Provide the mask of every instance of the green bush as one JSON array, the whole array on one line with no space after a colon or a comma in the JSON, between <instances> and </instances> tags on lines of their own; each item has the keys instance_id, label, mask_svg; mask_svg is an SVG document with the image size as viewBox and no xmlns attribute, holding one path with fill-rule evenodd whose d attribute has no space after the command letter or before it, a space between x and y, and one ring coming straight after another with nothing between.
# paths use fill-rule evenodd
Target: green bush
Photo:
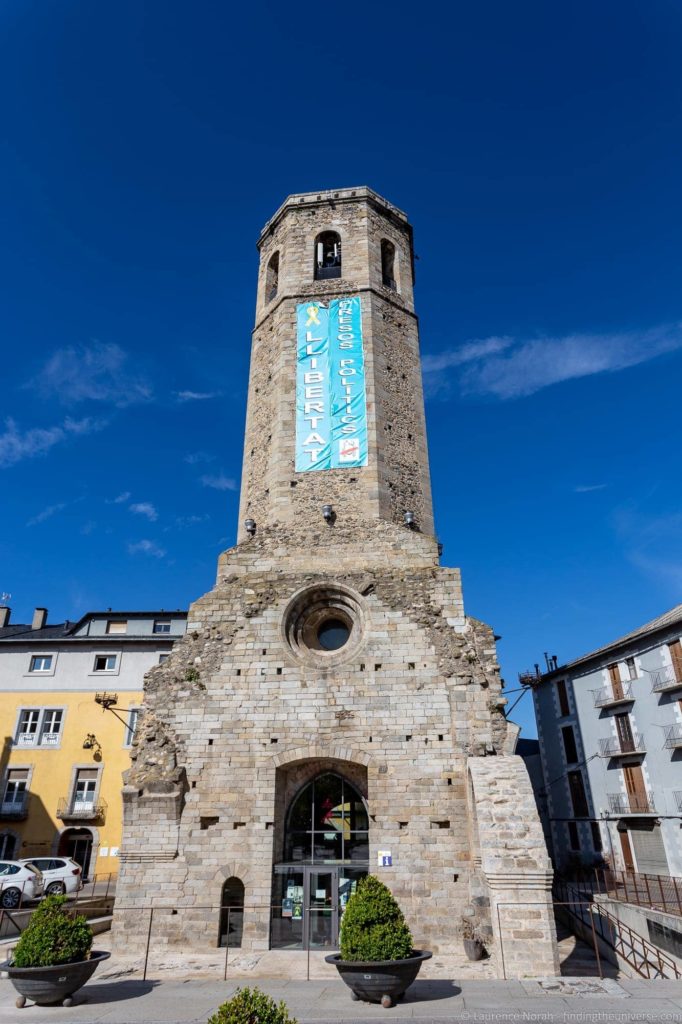
<instances>
[{"instance_id":1,"label":"green bush","mask_svg":"<svg viewBox=\"0 0 682 1024\"><path fill-rule=\"evenodd\" d=\"M270 997L257 988L237 989L231 999L221 1005L215 1014L209 1018L208 1024L299 1024L296 1020L290 1017L285 1003L280 1001L279 1005Z\"/></svg>"},{"instance_id":2,"label":"green bush","mask_svg":"<svg viewBox=\"0 0 682 1024\"><path fill-rule=\"evenodd\" d=\"M14 950L12 961L15 967L42 967L86 960L89 956L93 938L92 930L83 916L72 917L65 908L66 896L50 896L45 898L33 913L27 926Z\"/></svg>"},{"instance_id":3,"label":"green bush","mask_svg":"<svg viewBox=\"0 0 682 1024\"><path fill-rule=\"evenodd\" d=\"M356 891L350 898L343 914L340 941L340 952L342 960L355 961L369 961L398 960L410 957L413 949L413 939L399 907L391 892L378 878L369 875L359 883Z\"/></svg>"}]
</instances>

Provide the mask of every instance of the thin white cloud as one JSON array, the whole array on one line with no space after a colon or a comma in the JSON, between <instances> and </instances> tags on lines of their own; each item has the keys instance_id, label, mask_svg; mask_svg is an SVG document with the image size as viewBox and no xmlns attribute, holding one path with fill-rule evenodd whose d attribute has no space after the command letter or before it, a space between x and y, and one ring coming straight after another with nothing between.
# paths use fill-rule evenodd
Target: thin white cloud
<instances>
[{"instance_id":1,"label":"thin white cloud","mask_svg":"<svg viewBox=\"0 0 682 1024\"><path fill-rule=\"evenodd\" d=\"M67 502L62 502L47 506L41 511L27 521L26 526L31 527L40 524L44 522L67 507Z\"/></svg>"},{"instance_id":2,"label":"thin white cloud","mask_svg":"<svg viewBox=\"0 0 682 1024\"><path fill-rule=\"evenodd\" d=\"M153 522L158 519L158 513L154 505L149 502L141 502L137 503L134 503L129 506L129 510L135 514L145 516L149 521Z\"/></svg>"},{"instance_id":3,"label":"thin white cloud","mask_svg":"<svg viewBox=\"0 0 682 1024\"><path fill-rule=\"evenodd\" d=\"M588 333L521 339L498 337L470 342L456 349L424 358L425 387L431 394L444 391L450 382L447 375L448 370L459 370L458 382L461 393L468 395L488 395L504 400L528 396L550 385L601 373L613 372L640 364L664 354L682 349L682 322L644 330L606 334Z\"/></svg>"},{"instance_id":4,"label":"thin white cloud","mask_svg":"<svg viewBox=\"0 0 682 1024\"><path fill-rule=\"evenodd\" d=\"M513 338L505 336L499 337L494 336L486 339L469 341L455 349L431 355L427 354L423 357L422 366L424 374L439 373L446 369L454 367L498 353L510 347L513 343Z\"/></svg>"},{"instance_id":5,"label":"thin white cloud","mask_svg":"<svg viewBox=\"0 0 682 1024\"><path fill-rule=\"evenodd\" d=\"M123 491L119 495L112 499L106 499L106 504L121 504L127 502L131 496L131 492L127 491Z\"/></svg>"},{"instance_id":6,"label":"thin white cloud","mask_svg":"<svg viewBox=\"0 0 682 1024\"><path fill-rule=\"evenodd\" d=\"M205 463L209 463L215 460L215 456L203 451L199 451L187 454L184 458L185 462L191 465Z\"/></svg>"},{"instance_id":7,"label":"thin white cloud","mask_svg":"<svg viewBox=\"0 0 682 1024\"><path fill-rule=\"evenodd\" d=\"M166 556L166 551L154 542L148 539L143 539L135 543L129 543L127 547L128 553L132 555L139 554L144 554L151 557L162 558Z\"/></svg>"},{"instance_id":8,"label":"thin white cloud","mask_svg":"<svg viewBox=\"0 0 682 1024\"><path fill-rule=\"evenodd\" d=\"M682 512L656 512L652 514L634 502L614 510L611 523L629 561L639 570L667 589L677 600L682 589ZM644 502L653 498L658 504L660 497L654 490Z\"/></svg>"},{"instance_id":9,"label":"thin white cloud","mask_svg":"<svg viewBox=\"0 0 682 1024\"><path fill-rule=\"evenodd\" d=\"M587 485L579 485L574 488L574 493L582 494L583 493L589 493L602 490L606 488L608 484L602 483L603 484Z\"/></svg>"},{"instance_id":10,"label":"thin white cloud","mask_svg":"<svg viewBox=\"0 0 682 1024\"><path fill-rule=\"evenodd\" d=\"M209 514L204 514L200 515L193 515L176 517L175 522L175 526L182 529L183 528L200 524L200 523L207 522L210 518Z\"/></svg>"},{"instance_id":11,"label":"thin white cloud","mask_svg":"<svg viewBox=\"0 0 682 1024\"><path fill-rule=\"evenodd\" d=\"M129 371L127 367L128 355L119 345L94 342L88 346L69 346L56 351L33 380L29 381L25 386L38 390L41 394L55 398L63 404L70 405L85 401L107 402L120 407L151 400L153 393L151 385L141 377Z\"/></svg>"},{"instance_id":12,"label":"thin white cloud","mask_svg":"<svg viewBox=\"0 0 682 1024\"><path fill-rule=\"evenodd\" d=\"M205 475L201 477L201 482L203 486L222 491L233 491L237 490L237 484L235 480L227 477L222 473L215 475Z\"/></svg>"},{"instance_id":13,"label":"thin white cloud","mask_svg":"<svg viewBox=\"0 0 682 1024\"><path fill-rule=\"evenodd\" d=\"M180 404L195 401L203 401L213 399L219 396L219 392L197 392L189 390L182 390L184 391L175 392L176 399Z\"/></svg>"},{"instance_id":14,"label":"thin white cloud","mask_svg":"<svg viewBox=\"0 0 682 1024\"><path fill-rule=\"evenodd\" d=\"M48 428L33 428L23 431L19 429L14 419L10 418L5 421L5 430L0 436L0 468L7 468L29 458L47 454L53 447L73 437L88 434L106 427L106 422L89 418L78 420L66 418L62 424Z\"/></svg>"}]
</instances>

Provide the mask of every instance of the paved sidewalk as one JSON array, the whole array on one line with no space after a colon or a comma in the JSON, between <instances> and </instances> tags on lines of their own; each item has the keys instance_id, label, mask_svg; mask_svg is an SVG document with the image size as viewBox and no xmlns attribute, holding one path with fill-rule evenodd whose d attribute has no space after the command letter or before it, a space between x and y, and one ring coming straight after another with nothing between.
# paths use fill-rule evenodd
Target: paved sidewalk
<instances>
[{"instance_id":1,"label":"paved sidewalk","mask_svg":"<svg viewBox=\"0 0 682 1024\"><path fill-rule=\"evenodd\" d=\"M401 1004L385 1011L381 1006L350 1001L349 991L340 980L289 981L259 977L252 982L278 1000L284 998L292 1015L303 1024L371 1024L406 1018L424 1024L444 1024L449 1021L470 1024L535 1024L590 1024L608 1024L625 1021L655 1021L682 1022L682 982L573 978L566 977L532 981L462 980L433 979L416 981ZM8 979L0 981L0 1020L5 1024L153 1024L204 1024L217 1007L245 980L144 981L121 978L90 983L76 995L76 1005L69 1008L14 1007L16 993Z\"/></svg>"}]
</instances>

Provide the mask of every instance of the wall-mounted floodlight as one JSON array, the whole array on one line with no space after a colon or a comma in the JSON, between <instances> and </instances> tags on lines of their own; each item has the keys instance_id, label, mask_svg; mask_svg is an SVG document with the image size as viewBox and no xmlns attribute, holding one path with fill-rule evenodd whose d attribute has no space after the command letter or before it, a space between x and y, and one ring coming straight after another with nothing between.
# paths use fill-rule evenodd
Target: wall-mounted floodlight
<instances>
[{"instance_id":1,"label":"wall-mounted floodlight","mask_svg":"<svg viewBox=\"0 0 682 1024\"><path fill-rule=\"evenodd\" d=\"M405 525L409 528L413 528L415 525L415 516L413 511L409 510L404 512L403 520Z\"/></svg>"},{"instance_id":2,"label":"wall-mounted floodlight","mask_svg":"<svg viewBox=\"0 0 682 1024\"><path fill-rule=\"evenodd\" d=\"M244 527L247 532L250 536L254 536L256 532L256 524L255 520L248 518L244 521Z\"/></svg>"},{"instance_id":3,"label":"wall-mounted floodlight","mask_svg":"<svg viewBox=\"0 0 682 1024\"><path fill-rule=\"evenodd\" d=\"M322 506L322 513L324 518L327 523L329 523L333 520L334 516L333 506L330 504L326 504Z\"/></svg>"}]
</instances>

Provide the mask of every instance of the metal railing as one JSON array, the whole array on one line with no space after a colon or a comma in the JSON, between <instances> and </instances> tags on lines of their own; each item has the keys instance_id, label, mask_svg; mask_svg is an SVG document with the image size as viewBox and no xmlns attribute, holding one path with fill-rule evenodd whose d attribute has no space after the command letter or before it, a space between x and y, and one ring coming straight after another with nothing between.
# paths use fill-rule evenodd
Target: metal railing
<instances>
[{"instance_id":1,"label":"metal railing","mask_svg":"<svg viewBox=\"0 0 682 1024\"><path fill-rule=\"evenodd\" d=\"M682 917L682 880L671 876L605 869L597 869L595 873L596 891L612 899L658 910Z\"/></svg>"},{"instance_id":2,"label":"metal railing","mask_svg":"<svg viewBox=\"0 0 682 1024\"><path fill-rule=\"evenodd\" d=\"M665 741L664 746L668 749L676 749L682 747L682 725L676 724L665 727L664 733L665 735Z\"/></svg>"},{"instance_id":3,"label":"metal railing","mask_svg":"<svg viewBox=\"0 0 682 1024\"><path fill-rule=\"evenodd\" d=\"M612 758L615 757L631 755L640 755L646 753L646 749L644 735L638 737L626 739L608 737L599 740L599 756Z\"/></svg>"},{"instance_id":4,"label":"metal railing","mask_svg":"<svg viewBox=\"0 0 682 1024\"><path fill-rule=\"evenodd\" d=\"M655 806L652 798L645 795L641 796L622 794L607 794L607 796L611 813L623 815L629 815L656 814Z\"/></svg>"},{"instance_id":5,"label":"metal railing","mask_svg":"<svg viewBox=\"0 0 682 1024\"><path fill-rule=\"evenodd\" d=\"M672 665L667 667L649 672L652 686L652 691L657 693L682 688L682 679L678 677L676 670Z\"/></svg>"},{"instance_id":6,"label":"metal railing","mask_svg":"<svg viewBox=\"0 0 682 1024\"><path fill-rule=\"evenodd\" d=\"M554 905L565 907L572 916L581 922L583 926L590 929L597 958L598 958L596 935L631 967L639 976L647 979L680 978L682 974L675 960L621 921L598 902L594 902L582 887L578 888L564 881L555 879L554 890L561 900Z\"/></svg>"},{"instance_id":7,"label":"metal railing","mask_svg":"<svg viewBox=\"0 0 682 1024\"><path fill-rule=\"evenodd\" d=\"M100 798L92 801L64 798L60 798L56 814L59 819L64 820L97 820L105 818L107 809L107 802Z\"/></svg>"},{"instance_id":8,"label":"metal railing","mask_svg":"<svg viewBox=\"0 0 682 1024\"><path fill-rule=\"evenodd\" d=\"M592 691L595 707L603 707L620 703L632 702L635 699L632 691L632 687L630 683L621 683L620 692L615 693L612 687L608 686Z\"/></svg>"},{"instance_id":9,"label":"metal railing","mask_svg":"<svg viewBox=\"0 0 682 1024\"><path fill-rule=\"evenodd\" d=\"M30 793L26 791L19 794L18 797L10 800L4 799L0 805L0 819L9 820L20 820L27 817L30 797Z\"/></svg>"},{"instance_id":10,"label":"metal railing","mask_svg":"<svg viewBox=\"0 0 682 1024\"><path fill-rule=\"evenodd\" d=\"M9 911L25 910L35 908L46 895L45 891L37 897L32 895L35 890L33 881L28 879L18 882L13 882L12 876L0 876L0 910ZM115 896L117 875L110 873L100 873L83 882L82 889L65 894L70 903L77 903L81 901L106 900ZM44 891L50 883L43 878L44 884ZM42 859L43 855L36 855L36 859ZM30 857L24 859L30 862Z\"/></svg>"}]
</instances>

